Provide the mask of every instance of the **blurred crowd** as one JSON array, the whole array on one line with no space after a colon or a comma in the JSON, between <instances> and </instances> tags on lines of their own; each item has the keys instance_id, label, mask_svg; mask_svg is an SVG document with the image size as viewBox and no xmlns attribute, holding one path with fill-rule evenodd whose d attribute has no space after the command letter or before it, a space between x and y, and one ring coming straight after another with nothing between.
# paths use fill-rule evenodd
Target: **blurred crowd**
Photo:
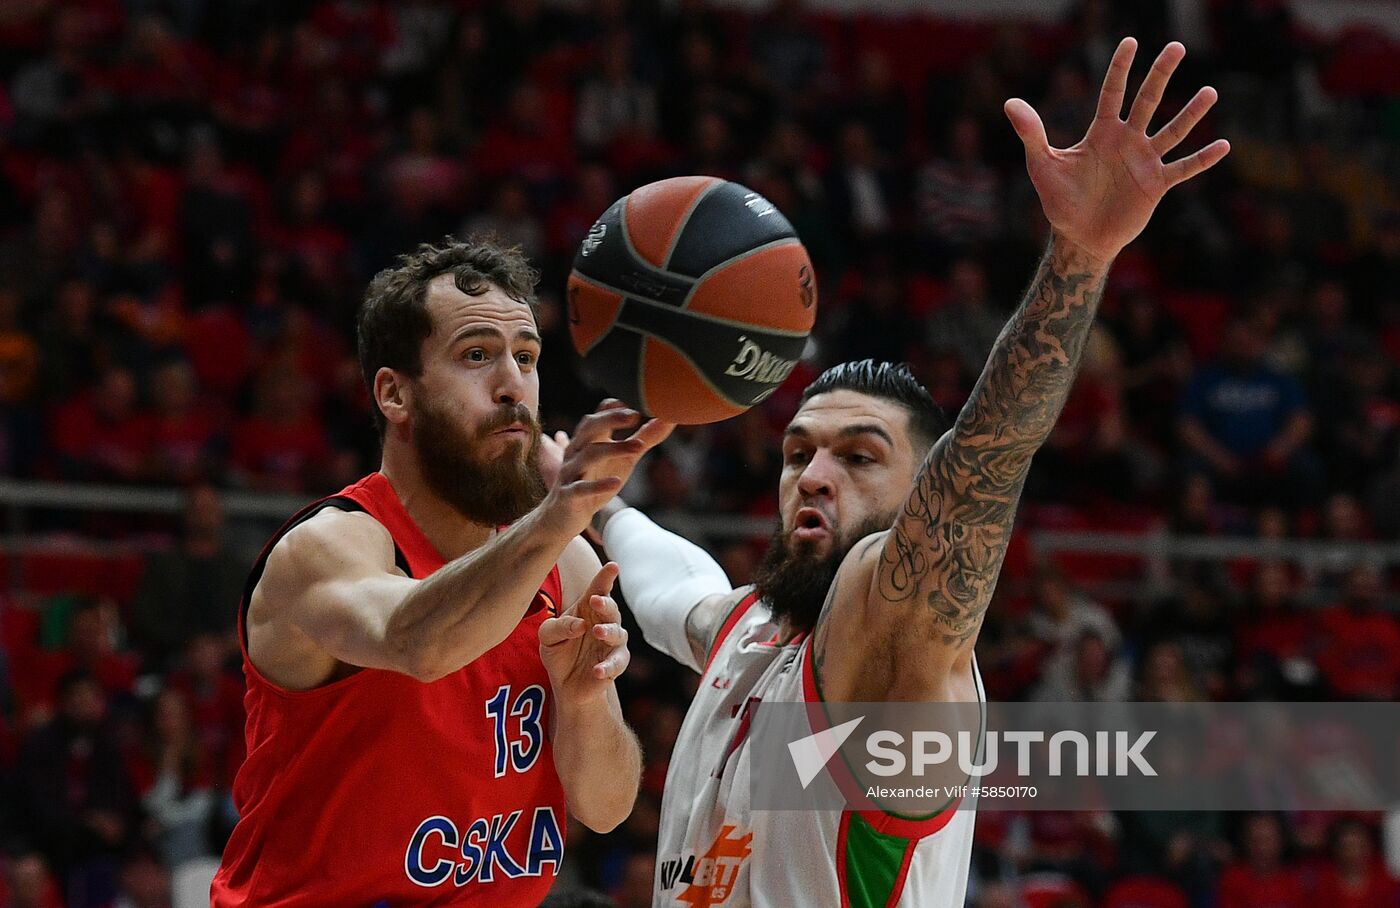
<instances>
[{"instance_id":1,"label":"blurred crowd","mask_svg":"<svg viewBox=\"0 0 1400 908\"><path fill-rule=\"evenodd\" d=\"M747 14L693 0L403 0L10 0L0 6L0 476L186 488L184 520L51 517L37 529L132 540L143 551L125 583L60 581L0 598L0 906L163 908L188 901L235 819L226 790L241 757L242 704L232 620L249 554L223 518L220 489L330 492L377 465L377 448L353 350L352 316L367 278L423 239L488 232L522 247L541 270L542 421L565 429L600 396L579 381L559 299L577 243L611 201L645 181L686 173L719 174L766 194L795 224L819 269L822 314L805 363L765 406L719 426L681 429L633 482L628 495L678 529L696 512L772 515L780 433L801 388L823 365L858 356L906 360L950 413L960 407L1046 242L1045 226L1001 102L1018 95L1038 107L1054 145L1072 145L1091 119L1099 78L1120 35L1134 33L1148 51L1181 37L1190 51L1163 107L1173 109L1208 81L1223 99L1192 141L1227 135L1235 149L1223 167L1174 191L1116 266L1079 383L1028 487L1022 527L1334 541L1339 546L1400 538L1400 91L1394 38L1359 27L1320 35L1279 0L1079 0L1058 20L976 22L826 13L784 0ZM1257 558L1172 565L1152 583L1121 557L1038 555L1020 534L978 653L995 699L1400 698L1400 632L1389 565L1340 557L1311 567ZM1384 855L1399 851L1380 816L982 813L969 898L980 907L1400 905ZM624 828L604 838L573 827L565 882L607 893L622 908L649 905L660 786L693 680L639 644L622 696L649 756L642 799ZM736 584L750 577L762 540L711 540Z\"/></svg>"}]
</instances>

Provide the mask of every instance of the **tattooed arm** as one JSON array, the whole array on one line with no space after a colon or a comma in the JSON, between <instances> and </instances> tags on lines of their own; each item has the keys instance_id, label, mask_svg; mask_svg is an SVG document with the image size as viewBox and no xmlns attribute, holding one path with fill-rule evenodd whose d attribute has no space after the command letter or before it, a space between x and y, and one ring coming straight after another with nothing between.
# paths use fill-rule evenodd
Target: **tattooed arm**
<instances>
[{"instance_id":1,"label":"tattooed arm","mask_svg":"<svg viewBox=\"0 0 1400 908\"><path fill-rule=\"evenodd\" d=\"M1109 66L1094 123L1081 143L1064 150L1050 148L1038 116L1025 102L1013 99L1005 108L1026 149L1028 170L1052 229L1052 240L1026 295L997 340L980 379L950 432L935 444L917 474L911 494L890 532L853 548L841 570L813 642L813 656L824 695L831 700L972 699L971 652L997 581L1032 457L1050 433L1070 392L1113 257L1143 229L1166 189L1205 170L1224 157L1229 145L1220 140L1172 164L1161 161L1215 102L1214 89L1203 88L1172 121L1151 137L1145 133L1170 75L1186 51L1179 43L1168 44L1145 79L1127 120L1119 119L1136 42L1125 38Z\"/></svg>"}]
</instances>

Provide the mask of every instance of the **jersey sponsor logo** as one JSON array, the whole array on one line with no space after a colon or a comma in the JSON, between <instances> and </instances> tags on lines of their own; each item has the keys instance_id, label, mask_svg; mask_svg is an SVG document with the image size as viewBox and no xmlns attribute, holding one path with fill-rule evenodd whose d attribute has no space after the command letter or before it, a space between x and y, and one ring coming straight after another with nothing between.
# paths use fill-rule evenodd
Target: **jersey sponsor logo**
<instances>
[{"instance_id":1,"label":"jersey sponsor logo","mask_svg":"<svg viewBox=\"0 0 1400 908\"><path fill-rule=\"evenodd\" d=\"M521 818L523 811L477 818L470 823L463 835L452 820L439 814L421 821L410 840L405 855L405 873L414 884L426 888L440 887L450 881L457 888L473 883L489 884L500 880L544 875L544 865L551 865L550 876L557 874L563 856L563 838L553 807L535 807L523 862L508 849L507 840Z\"/></svg>"},{"instance_id":2,"label":"jersey sponsor logo","mask_svg":"<svg viewBox=\"0 0 1400 908\"><path fill-rule=\"evenodd\" d=\"M735 891L735 885L743 865L751 853L752 832L739 836L736 825L728 824L723 826L715 841L703 855L687 855L664 861L658 871L658 881L663 892L685 885L675 896L676 900L696 908L706 908L723 905Z\"/></svg>"}]
</instances>

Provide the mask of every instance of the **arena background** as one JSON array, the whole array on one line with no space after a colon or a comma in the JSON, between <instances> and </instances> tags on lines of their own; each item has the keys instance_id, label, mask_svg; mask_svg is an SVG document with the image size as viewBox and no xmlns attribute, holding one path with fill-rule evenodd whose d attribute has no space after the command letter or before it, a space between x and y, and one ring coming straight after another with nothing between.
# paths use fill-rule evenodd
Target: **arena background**
<instances>
[{"instance_id":1,"label":"arena background","mask_svg":"<svg viewBox=\"0 0 1400 908\"><path fill-rule=\"evenodd\" d=\"M1080 382L1033 475L1012 552L977 651L990 696L1004 699L1395 698L1400 687L1400 626L1394 614L1400 502L1400 5L1390 2L1211 0L776 3L294 0L8 0L0 6L0 480L6 578L0 597L0 906L196 905L233 819L226 787L240 758L242 719L233 616L249 553L294 505L373 468L378 456L352 347L352 314L368 276L422 239L488 230L521 245L542 270L543 420L565 429L598 398L580 383L558 303L574 248L595 217L627 189L663 176L703 172L738 180L770 197L796 225L820 270L821 309L808 360L763 408L722 425L679 431L626 492L665 524L707 541L737 584L747 580L773 521L779 433L800 389L822 366L855 356L907 359L948 410L958 408L1044 243L1044 227L1001 101L1021 95L1041 110L1054 145L1070 144L1089 123L1099 80L1118 37L1133 33L1150 53L1171 38L1190 48L1166 108L1208 81L1222 100L1197 134L1233 142L1226 164L1170 193L1145 234L1118 261ZM976 906L1399 905L1400 815L1032 814L979 815L970 900ZM694 682L634 638L634 662L619 686L647 753L642 795L632 819L608 837L573 826L561 887L592 887L626 908L648 905L659 799L670 747Z\"/></svg>"}]
</instances>

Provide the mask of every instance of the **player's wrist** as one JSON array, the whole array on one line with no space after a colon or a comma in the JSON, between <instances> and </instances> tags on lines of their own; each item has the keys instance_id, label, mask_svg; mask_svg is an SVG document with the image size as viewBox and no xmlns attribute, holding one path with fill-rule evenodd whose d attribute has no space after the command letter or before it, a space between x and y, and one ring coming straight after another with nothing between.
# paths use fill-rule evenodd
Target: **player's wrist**
<instances>
[{"instance_id":1,"label":"player's wrist","mask_svg":"<svg viewBox=\"0 0 1400 908\"><path fill-rule=\"evenodd\" d=\"M620 496L615 496L601 507L594 515L590 523L590 529L600 543L606 526L613 516L630 507Z\"/></svg>"},{"instance_id":2,"label":"player's wrist","mask_svg":"<svg viewBox=\"0 0 1400 908\"><path fill-rule=\"evenodd\" d=\"M1053 261L1061 265L1063 270L1106 275L1121 249L1102 249L1071 238L1058 230L1051 231L1050 253Z\"/></svg>"}]
</instances>

